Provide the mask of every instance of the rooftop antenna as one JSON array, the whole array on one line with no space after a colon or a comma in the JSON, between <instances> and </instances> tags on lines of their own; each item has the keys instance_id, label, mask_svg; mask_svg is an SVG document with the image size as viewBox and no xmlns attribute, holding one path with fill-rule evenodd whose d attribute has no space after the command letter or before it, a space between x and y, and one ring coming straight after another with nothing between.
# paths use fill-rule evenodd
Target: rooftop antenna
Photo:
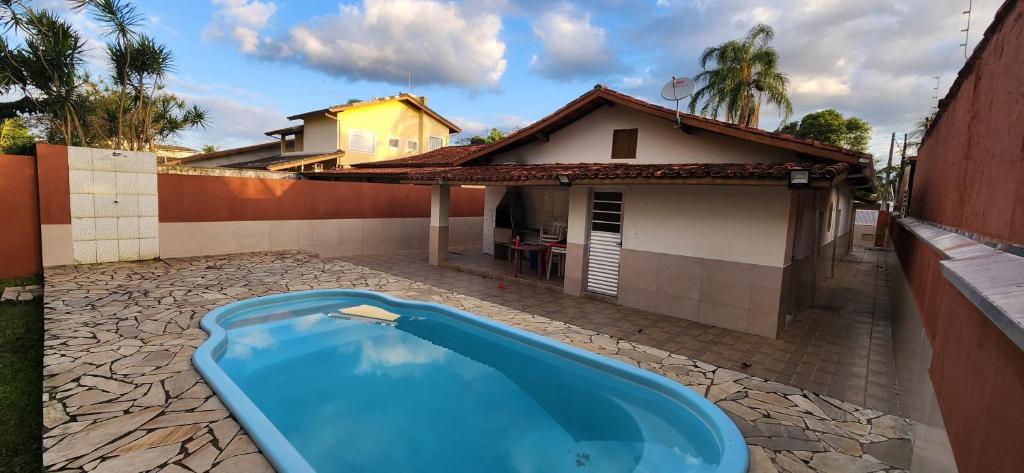
<instances>
[{"instance_id":1,"label":"rooftop antenna","mask_svg":"<svg viewBox=\"0 0 1024 473\"><path fill-rule=\"evenodd\" d=\"M679 102L683 99L692 95L695 87L695 82L692 78L686 77L677 77L673 76L671 80L662 88L661 95L665 100L674 101L677 121L677 129L682 127L679 106Z\"/></svg>"},{"instance_id":2,"label":"rooftop antenna","mask_svg":"<svg viewBox=\"0 0 1024 473\"><path fill-rule=\"evenodd\" d=\"M932 99L933 97L934 103L933 108L937 108L938 106L939 94L939 88L940 76L935 76L936 84L936 85L933 89L934 93Z\"/></svg>"},{"instance_id":3,"label":"rooftop antenna","mask_svg":"<svg viewBox=\"0 0 1024 473\"><path fill-rule=\"evenodd\" d=\"M406 89L410 92L408 93L412 93L411 80L411 70L407 70L407 82L408 88Z\"/></svg>"}]
</instances>

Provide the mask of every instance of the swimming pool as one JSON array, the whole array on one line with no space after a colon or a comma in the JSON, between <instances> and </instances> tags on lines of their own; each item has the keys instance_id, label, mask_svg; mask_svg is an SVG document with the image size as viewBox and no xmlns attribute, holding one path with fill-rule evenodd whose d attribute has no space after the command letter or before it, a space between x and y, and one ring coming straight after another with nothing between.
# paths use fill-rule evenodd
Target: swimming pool
<instances>
[{"instance_id":1,"label":"swimming pool","mask_svg":"<svg viewBox=\"0 0 1024 473\"><path fill-rule=\"evenodd\" d=\"M442 305L402 300L376 292L338 289L297 292L250 299L227 305L206 314L201 325L211 336L194 353L195 366L273 464L281 472L593 472L706 472L735 473L747 471L747 448L741 434L724 413L688 388L639 368Z\"/></svg>"}]
</instances>

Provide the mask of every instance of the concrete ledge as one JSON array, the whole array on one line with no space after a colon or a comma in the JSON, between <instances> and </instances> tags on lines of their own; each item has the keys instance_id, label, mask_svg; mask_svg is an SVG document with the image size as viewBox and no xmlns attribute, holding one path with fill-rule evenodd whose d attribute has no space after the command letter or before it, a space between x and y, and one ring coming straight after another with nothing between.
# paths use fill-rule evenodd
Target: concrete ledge
<instances>
[{"instance_id":1,"label":"concrete ledge","mask_svg":"<svg viewBox=\"0 0 1024 473\"><path fill-rule=\"evenodd\" d=\"M239 169L230 168L208 167L201 167L170 165L160 165L158 168L158 174L172 174L225 177L259 178L266 179L286 179L295 180L302 179L301 175L297 173Z\"/></svg>"},{"instance_id":2,"label":"concrete ledge","mask_svg":"<svg viewBox=\"0 0 1024 473\"><path fill-rule=\"evenodd\" d=\"M961 235L941 229L914 218L905 218L898 221L904 228L944 256L945 260L940 262L944 276L1020 348L1024 351L1024 258L992 248Z\"/></svg>"}]
</instances>

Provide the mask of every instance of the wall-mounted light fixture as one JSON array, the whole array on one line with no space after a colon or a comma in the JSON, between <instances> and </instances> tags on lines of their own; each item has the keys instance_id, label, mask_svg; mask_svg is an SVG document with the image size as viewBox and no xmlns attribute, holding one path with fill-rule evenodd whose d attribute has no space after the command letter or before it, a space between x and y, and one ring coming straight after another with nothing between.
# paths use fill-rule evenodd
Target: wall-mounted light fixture
<instances>
[{"instance_id":1,"label":"wall-mounted light fixture","mask_svg":"<svg viewBox=\"0 0 1024 473\"><path fill-rule=\"evenodd\" d=\"M790 169L788 177L788 187L791 189L808 188L810 185L810 171L806 169L801 169Z\"/></svg>"},{"instance_id":2,"label":"wall-mounted light fixture","mask_svg":"<svg viewBox=\"0 0 1024 473\"><path fill-rule=\"evenodd\" d=\"M437 178L436 183L439 185L446 185L446 182L444 178Z\"/></svg>"},{"instance_id":3,"label":"wall-mounted light fixture","mask_svg":"<svg viewBox=\"0 0 1024 473\"><path fill-rule=\"evenodd\" d=\"M566 174L557 174L557 179L560 185L563 186L571 186L571 182L569 176Z\"/></svg>"}]
</instances>

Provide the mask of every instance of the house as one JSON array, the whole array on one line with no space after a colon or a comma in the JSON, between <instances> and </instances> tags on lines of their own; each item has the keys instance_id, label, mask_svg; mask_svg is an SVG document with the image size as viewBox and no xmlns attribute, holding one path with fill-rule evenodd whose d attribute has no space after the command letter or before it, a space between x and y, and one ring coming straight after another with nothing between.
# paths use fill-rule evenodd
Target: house
<instances>
[{"instance_id":1,"label":"house","mask_svg":"<svg viewBox=\"0 0 1024 473\"><path fill-rule=\"evenodd\" d=\"M855 215L853 240L855 246L873 246L874 244L877 221L879 211L875 208L854 208Z\"/></svg>"},{"instance_id":2,"label":"house","mask_svg":"<svg viewBox=\"0 0 1024 473\"><path fill-rule=\"evenodd\" d=\"M176 161L179 165L282 171L318 171L348 166L353 164L386 160L414 155L449 145L449 135L461 131L459 127L427 106L427 97L401 93L397 95L343 104L301 113L286 117L290 120L302 120L301 124L265 132L276 141L266 143L196 155Z\"/></svg>"},{"instance_id":3,"label":"house","mask_svg":"<svg viewBox=\"0 0 1024 473\"><path fill-rule=\"evenodd\" d=\"M182 158L196 154L198 151L189 147L167 144L157 144L155 147L154 152L157 158L158 164L166 164Z\"/></svg>"},{"instance_id":4,"label":"house","mask_svg":"<svg viewBox=\"0 0 1024 473\"><path fill-rule=\"evenodd\" d=\"M502 255L514 237L535 241L541 232L556 233L567 244L562 289L565 293L609 298L620 304L774 338L784 327L788 316L810 302L813 287L832 273L833 263L851 249L852 189L870 186L873 170L871 156L831 145L676 112L620 93L599 85L550 115L496 143L480 146L453 147L392 161L357 164L352 168L307 176L311 178L423 184L433 186L429 263L443 265L448 257L448 189L455 184L485 186L483 253Z\"/></svg>"}]
</instances>

